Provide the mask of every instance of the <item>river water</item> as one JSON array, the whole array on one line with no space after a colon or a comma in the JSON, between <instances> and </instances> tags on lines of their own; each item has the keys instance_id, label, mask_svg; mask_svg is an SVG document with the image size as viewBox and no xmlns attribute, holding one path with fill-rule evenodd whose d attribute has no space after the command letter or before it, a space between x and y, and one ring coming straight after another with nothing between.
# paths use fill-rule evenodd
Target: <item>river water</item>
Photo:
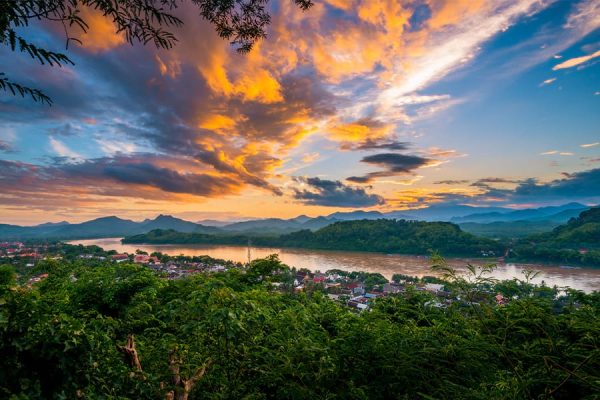
<instances>
[{"instance_id":1,"label":"river water","mask_svg":"<svg viewBox=\"0 0 600 400\"><path fill-rule=\"evenodd\" d=\"M435 275L429 269L429 260L423 256L391 255L376 253L280 248L268 248L250 247L250 254L252 259L264 257L276 253L285 264L295 267L324 272L330 269L353 271L377 272L390 279L393 274L398 273L413 276ZM588 292L600 289L600 268L567 268L557 265L513 263L509 264L498 264L492 276L499 279L523 278L523 270L532 269L540 272L534 282L539 284L542 280L549 286L567 286ZM237 262L246 262L248 258L248 248L244 246L216 245L166 245L122 244L120 237L100 239L80 240L70 241L71 244L96 245L106 250L114 250L121 252L134 253L138 249L151 253L157 251L170 255L182 255L193 256L204 255ZM461 270L467 262L478 265L482 260L473 260L452 258L447 260L450 265Z\"/></svg>"}]
</instances>

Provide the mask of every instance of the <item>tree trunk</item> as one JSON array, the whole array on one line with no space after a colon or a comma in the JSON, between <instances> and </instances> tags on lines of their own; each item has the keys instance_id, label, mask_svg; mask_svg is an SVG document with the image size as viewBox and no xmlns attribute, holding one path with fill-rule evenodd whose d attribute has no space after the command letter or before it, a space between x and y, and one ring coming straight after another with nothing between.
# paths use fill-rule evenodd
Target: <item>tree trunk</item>
<instances>
[{"instance_id":1,"label":"tree trunk","mask_svg":"<svg viewBox=\"0 0 600 400\"><path fill-rule=\"evenodd\" d=\"M196 384L203 376L212 363L212 359L208 359L206 363L201 367L197 369L193 376L188 379L182 378L180 372L181 359L175 356L175 351L172 351L169 356L169 364L172 374L172 381L175 386L175 391L171 391L166 394L166 400L188 400L190 392L191 392Z\"/></svg>"}]
</instances>

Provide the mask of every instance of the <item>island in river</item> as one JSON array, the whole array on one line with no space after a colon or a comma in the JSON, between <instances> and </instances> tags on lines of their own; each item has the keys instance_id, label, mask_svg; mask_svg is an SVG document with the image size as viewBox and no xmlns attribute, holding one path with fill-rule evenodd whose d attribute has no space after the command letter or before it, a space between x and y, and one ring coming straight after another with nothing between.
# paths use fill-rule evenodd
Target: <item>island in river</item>
<instances>
[{"instance_id":1,"label":"island in river","mask_svg":"<svg viewBox=\"0 0 600 400\"><path fill-rule=\"evenodd\" d=\"M172 230L156 229L146 233L127 237L123 241L127 243L178 244L214 244L245 245L250 240L257 246L301 248L325 250L337 250L407 254L428 255L434 251L446 256L467 256L471 257L498 256L504 254L505 245L495 240L476 236L461 230L458 225L447 222L433 222L386 219L358 220L337 222L312 232L307 229L277 236L245 235L219 235L196 232L185 233Z\"/></svg>"},{"instance_id":2,"label":"island in river","mask_svg":"<svg viewBox=\"0 0 600 400\"><path fill-rule=\"evenodd\" d=\"M445 222L433 222L381 219L375 220L361 220L337 222L315 231L303 230L277 236L208 234L203 232L192 232L184 233L173 230L156 229L146 233L130 236L124 239L125 243L178 244L211 244L244 245L250 240L257 246L356 251L426 255L437 252L445 256L490 257L504 257L511 261L528 261L548 263L559 263L569 265L600 266L600 208L595 207L583 212L576 218L572 218L567 224L561 225L546 233L534 235L516 241L508 240L503 241L479 237L464 231L456 224Z\"/></svg>"}]
</instances>

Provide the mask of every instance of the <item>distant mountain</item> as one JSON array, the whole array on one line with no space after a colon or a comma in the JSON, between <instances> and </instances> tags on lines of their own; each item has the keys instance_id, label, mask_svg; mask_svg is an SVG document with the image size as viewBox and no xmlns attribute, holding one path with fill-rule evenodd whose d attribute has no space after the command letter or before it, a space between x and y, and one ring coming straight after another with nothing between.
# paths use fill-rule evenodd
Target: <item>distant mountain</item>
<instances>
[{"instance_id":1,"label":"distant mountain","mask_svg":"<svg viewBox=\"0 0 600 400\"><path fill-rule=\"evenodd\" d=\"M502 221L485 223L467 222L458 224L463 230L475 235L493 238L504 239L523 238L535 234L547 232L561 224L557 221L540 220L542 221Z\"/></svg>"},{"instance_id":2,"label":"distant mountain","mask_svg":"<svg viewBox=\"0 0 600 400\"><path fill-rule=\"evenodd\" d=\"M401 213L412 219L428 221L454 221L455 218L465 216L471 214L484 212L487 213L499 213L511 211L510 209L499 207L476 207L465 205L448 205L446 204L436 205L435 204L425 208L401 211Z\"/></svg>"},{"instance_id":3,"label":"distant mountain","mask_svg":"<svg viewBox=\"0 0 600 400\"><path fill-rule=\"evenodd\" d=\"M298 230L307 229L302 227L303 224L293 219L267 218L268 219L263 219L248 221L233 223L220 228L228 232L243 233L281 234Z\"/></svg>"},{"instance_id":4,"label":"distant mountain","mask_svg":"<svg viewBox=\"0 0 600 400\"><path fill-rule=\"evenodd\" d=\"M545 221L566 222L571 218L577 216L583 211L590 208L579 203L569 203L561 206L553 206L529 209L517 210L512 210L508 209L502 212L494 211L496 212L475 213L463 216L452 217L451 221L456 223L473 222L483 223L496 222L547 220Z\"/></svg>"},{"instance_id":5,"label":"distant mountain","mask_svg":"<svg viewBox=\"0 0 600 400\"><path fill-rule=\"evenodd\" d=\"M305 215L301 215L291 219L292 220L302 224L303 223L307 222L313 219L314 218L309 217Z\"/></svg>"},{"instance_id":6,"label":"distant mountain","mask_svg":"<svg viewBox=\"0 0 600 400\"><path fill-rule=\"evenodd\" d=\"M318 217L310 219L303 223L301 229L306 229L315 230L320 229L327 226L339 221L339 220L333 218L329 218L321 216L322 217Z\"/></svg>"},{"instance_id":7,"label":"distant mountain","mask_svg":"<svg viewBox=\"0 0 600 400\"><path fill-rule=\"evenodd\" d=\"M76 239L123 236L144 233L154 229L172 229L184 232L221 233L219 228L205 226L186 221L170 216L161 215L154 219L137 222L119 218L115 216L104 217L76 224L42 224L37 226L25 227L13 225L0 225L0 239L40 239L44 238L59 239Z\"/></svg>"},{"instance_id":8,"label":"distant mountain","mask_svg":"<svg viewBox=\"0 0 600 400\"><path fill-rule=\"evenodd\" d=\"M370 220L385 218L384 214L377 211L367 211L357 210L359 211L345 212L339 212L333 213L328 215L326 218L340 221L361 220L365 219Z\"/></svg>"},{"instance_id":9,"label":"distant mountain","mask_svg":"<svg viewBox=\"0 0 600 400\"><path fill-rule=\"evenodd\" d=\"M189 233L190 232L215 233L221 231L218 228L205 226L173 217L173 216L161 214L153 220L145 221L140 225L138 227L144 232L156 229L172 229L181 232Z\"/></svg>"},{"instance_id":10,"label":"distant mountain","mask_svg":"<svg viewBox=\"0 0 600 400\"><path fill-rule=\"evenodd\" d=\"M54 223L50 222L37 225L35 226L38 227L54 227L59 226L68 225L70 224L66 221L63 221Z\"/></svg>"},{"instance_id":11,"label":"distant mountain","mask_svg":"<svg viewBox=\"0 0 600 400\"><path fill-rule=\"evenodd\" d=\"M235 221L229 220L223 220L209 219L205 219L203 220L197 221L196 223L204 226L221 227L234 223L248 221L253 220L255 219L249 219L233 220Z\"/></svg>"},{"instance_id":12,"label":"distant mountain","mask_svg":"<svg viewBox=\"0 0 600 400\"><path fill-rule=\"evenodd\" d=\"M48 223L32 226L23 226L0 224L0 239L74 239L125 236L139 234L158 229L189 233L224 234L235 235L240 234L257 236L286 234L303 230L314 231L340 221L389 219L404 220L440 221L460 223L467 231L493 237L518 237L541 232L545 227L549 229L574 217L590 207L577 203L570 203L564 205L521 210L496 207L476 207L465 205L432 205L426 208L385 212L359 210L348 212L336 212L325 216L313 217L302 215L290 219L272 218L247 220L233 223L213 220L206 220L201 223L195 223L167 215L160 215L154 219L149 219L139 222L119 218L114 216L101 218L77 224L70 224L66 222ZM525 221L530 223L520 223L511 227L510 224L490 224L498 222L516 222ZM509 236L514 227L514 235Z\"/></svg>"}]
</instances>

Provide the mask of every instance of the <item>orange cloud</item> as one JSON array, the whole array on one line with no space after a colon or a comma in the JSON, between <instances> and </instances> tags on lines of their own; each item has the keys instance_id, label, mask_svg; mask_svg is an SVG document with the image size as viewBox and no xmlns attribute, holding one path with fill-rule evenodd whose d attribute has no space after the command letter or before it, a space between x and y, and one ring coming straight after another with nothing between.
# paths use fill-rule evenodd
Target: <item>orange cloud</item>
<instances>
[{"instance_id":1,"label":"orange cloud","mask_svg":"<svg viewBox=\"0 0 600 400\"><path fill-rule=\"evenodd\" d=\"M428 23L431 28L436 29L442 28L449 25L453 25L465 20L468 17L481 11L485 4L484 0L430 0L429 5L432 10L432 16Z\"/></svg>"},{"instance_id":2,"label":"orange cloud","mask_svg":"<svg viewBox=\"0 0 600 400\"><path fill-rule=\"evenodd\" d=\"M84 49L93 53L104 52L121 45L126 42L125 37L123 33L117 33L116 25L100 11L90 7L81 7L80 12L80 16L89 26L87 32L83 32L78 35L78 39L82 41Z\"/></svg>"},{"instance_id":3,"label":"orange cloud","mask_svg":"<svg viewBox=\"0 0 600 400\"><path fill-rule=\"evenodd\" d=\"M236 121L228 116L219 114L207 115L200 123L199 127L210 130L216 131L225 130L229 130L233 129L236 125Z\"/></svg>"},{"instance_id":4,"label":"orange cloud","mask_svg":"<svg viewBox=\"0 0 600 400\"><path fill-rule=\"evenodd\" d=\"M569 59L553 67L552 70L557 70L571 68L585 63L595 58L600 57L600 49L594 53L584 56Z\"/></svg>"},{"instance_id":5,"label":"orange cloud","mask_svg":"<svg viewBox=\"0 0 600 400\"><path fill-rule=\"evenodd\" d=\"M393 125L384 124L378 121L366 118L364 118L353 122L331 126L328 130L330 137L335 140L345 142L362 142L368 140L380 139L389 136L393 129Z\"/></svg>"}]
</instances>

